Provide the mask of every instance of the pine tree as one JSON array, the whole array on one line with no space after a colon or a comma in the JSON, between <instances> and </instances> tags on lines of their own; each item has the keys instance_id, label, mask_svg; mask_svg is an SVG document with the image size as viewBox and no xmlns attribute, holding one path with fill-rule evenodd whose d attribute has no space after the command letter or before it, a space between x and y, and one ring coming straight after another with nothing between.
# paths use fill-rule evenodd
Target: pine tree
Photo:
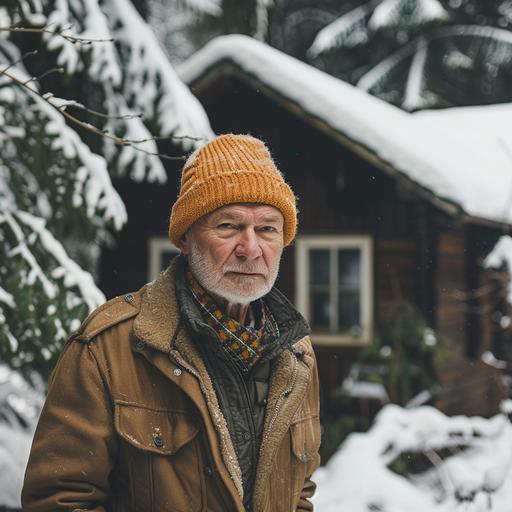
<instances>
[{"instance_id":1,"label":"pine tree","mask_svg":"<svg viewBox=\"0 0 512 512\"><path fill-rule=\"evenodd\" d=\"M504 102L512 101L512 93L509 86L512 75L512 34L509 29L512 22L512 5L509 1L411 0L366 0L323 28L317 35L309 51L309 57L315 65L407 110ZM356 53L360 59L359 68L348 69L343 64L347 55Z\"/></svg>"},{"instance_id":2,"label":"pine tree","mask_svg":"<svg viewBox=\"0 0 512 512\"><path fill-rule=\"evenodd\" d=\"M78 327L86 313L105 300L93 279L99 248L110 236L111 230L119 230L126 221L126 210L111 181L111 176L125 176L137 181L165 182L166 176L154 137L172 136L183 152L212 135L205 113L176 75L149 28L128 0L84 0L11 0L0 8L0 194L0 241L3 249L0 255L0 359L13 367L48 374L67 336ZM37 55L26 55L36 49Z\"/></svg>"}]
</instances>

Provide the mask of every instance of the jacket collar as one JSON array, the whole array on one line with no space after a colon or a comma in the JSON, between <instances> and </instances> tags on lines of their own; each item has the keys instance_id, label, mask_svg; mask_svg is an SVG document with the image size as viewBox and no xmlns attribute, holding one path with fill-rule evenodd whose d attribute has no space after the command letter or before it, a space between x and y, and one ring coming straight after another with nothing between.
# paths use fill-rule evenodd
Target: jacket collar
<instances>
[{"instance_id":1,"label":"jacket collar","mask_svg":"<svg viewBox=\"0 0 512 512\"><path fill-rule=\"evenodd\" d=\"M163 352L168 353L170 349L170 343L179 327L180 314L175 295L175 276L178 259L176 258L170 263L172 264L152 282L146 286L143 294L139 313L134 321L134 334L153 348Z\"/></svg>"}]
</instances>

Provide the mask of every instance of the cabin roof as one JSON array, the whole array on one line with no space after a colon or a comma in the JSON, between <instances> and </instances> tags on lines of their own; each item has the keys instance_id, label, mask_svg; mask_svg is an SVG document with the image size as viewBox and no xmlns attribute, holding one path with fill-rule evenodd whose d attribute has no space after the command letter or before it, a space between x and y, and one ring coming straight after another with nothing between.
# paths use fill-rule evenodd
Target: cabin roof
<instances>
[{"instance_id":1,"label":"cabin roof","mask_svg":"<svg viewBox=\"0 0 512 512\"><path fill-rule=\"evenodd\" d=\"M405 181L433 203L452 214L461 214L471 222L512 223L512 130L507 129L512 111L512 104L458 108L410 114L324 72L250 37L239 35L217 37L179 66L178 72L183 80L191 86L204 84L219 74L232 73L270 97L343 144L347 145L387 173Z\"/></svg>"}]
</instances>

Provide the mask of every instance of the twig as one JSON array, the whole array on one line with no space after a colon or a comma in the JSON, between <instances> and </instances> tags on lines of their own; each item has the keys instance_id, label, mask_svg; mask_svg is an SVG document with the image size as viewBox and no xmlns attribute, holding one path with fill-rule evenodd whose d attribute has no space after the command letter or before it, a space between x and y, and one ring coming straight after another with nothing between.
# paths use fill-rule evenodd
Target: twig
<instances>
[{"instance_id":1,"label":"twig","mask_svg":"<svg viewBox=\"0 0 512 512\"><path fill-rule=\"evenodd\" d=\"M25 53L17 60L11 63L5 68L1 70L0 69L0 74L2 74L6 71L7 71L11 68L20 63L23 62L24 59L29 56L35 55L39 52L37 50L33 50Z\"/></svg>"},{"instance_id":2,"label":"twig","mask_svg":"<svg viewBox=\"0 0 512 512\"><path fill-rule=\"evenodd\" d=\"M47 76L53 73L60 73L64 72L64 68L51 68L40 75L36 77L33 77L29 79L24 82L25 85L33 81L38 81Z\"/></svg>"},{"instance_id":3,"label":"twig","mask_svg":"<svg viewBox=\"0 0 512 512\"><path fill-rule=\"evenodd\" d=\"M39 28L34 28L20 27L10 26L8 27L0 27L0 32L10 32L33 33L46 33L52 35L61 37L69 42L73 44L81 44L88 45L93 43L102 42L114 42L113 38L102 39L86 38L65 34L61 31L48 30L47 26Z\"/></svg>"},{"instance_id":4,"label":"twig","mask_svg":"<svg viewBox=\"0 0 512 512\"><path fill-rule=\"evenodd\" d=\"M453 495L455 492L455 486L452 478L450 473L445 466L443 468L443 460L437 453L434 449L430 448L423 451L424 454L432 464L436 471L440 477L441 486L443 483L442 476L443 478L442 472L445 478L444 483L448 483L448 487L450 487L450 491L447 490L445 486L443 486L443 489L446 493L451 492Z\"/></svg>"},{"instance_id":5,"label":"twig","mask_svg":"<svg viewBox=\"0 0 512 512\"><path fill-rule=\"evenodd\" d=\"M144 117L142 113L136 113L120 115L116 115L104 113L97 111L77 102L71 102L59 106L57 105L53 105L57 108L62 111L69 107L76 108L84 111L98 117L107 119L116 120L127 120Z\"/></svg>"}]
</instances>

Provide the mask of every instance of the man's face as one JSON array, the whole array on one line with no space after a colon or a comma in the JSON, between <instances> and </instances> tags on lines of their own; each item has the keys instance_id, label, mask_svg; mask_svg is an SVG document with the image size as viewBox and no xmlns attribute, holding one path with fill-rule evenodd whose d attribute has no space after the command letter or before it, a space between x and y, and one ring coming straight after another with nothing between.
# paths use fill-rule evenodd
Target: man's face
<instances>
[{"instance_id":1,"label":"man's face","mask_svg":"<svg viewBox=\"0 0 512 512\"><path fill-rule=\"evenodd\" d=\"M270 291L277 277L283 246L283 217L280 211L273 206L247 203L235 203L218 209L196 221L184 236L180 245L183 254L187 256L192 273L206 290L231 302L246 304L261 297Z\"/></svg>"}]
</instances>

